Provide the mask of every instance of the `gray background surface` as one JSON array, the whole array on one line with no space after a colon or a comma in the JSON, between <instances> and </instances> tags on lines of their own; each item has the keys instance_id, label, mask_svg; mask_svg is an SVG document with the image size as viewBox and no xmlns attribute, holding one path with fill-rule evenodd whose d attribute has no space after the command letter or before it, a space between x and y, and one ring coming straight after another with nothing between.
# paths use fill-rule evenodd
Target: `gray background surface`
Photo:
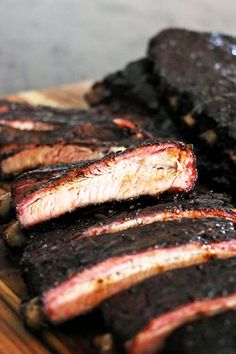
<instances>
[{"instance_id":1,"label":"gray background surface","mask_svg":"<svg viewBox=\"0 0 236 354\"><path fill-rule=\"evenodd\" d=\"M235 18L236 0L110 0L0 0L0 94L9 93L29 89L37 89L94 78L100 78L109 72L122 67L126 63L143 55L149 38L161 29L170 26L188 27L192 29L220 31L236 35L236 23Z\"/></svg>"}]
</instances>

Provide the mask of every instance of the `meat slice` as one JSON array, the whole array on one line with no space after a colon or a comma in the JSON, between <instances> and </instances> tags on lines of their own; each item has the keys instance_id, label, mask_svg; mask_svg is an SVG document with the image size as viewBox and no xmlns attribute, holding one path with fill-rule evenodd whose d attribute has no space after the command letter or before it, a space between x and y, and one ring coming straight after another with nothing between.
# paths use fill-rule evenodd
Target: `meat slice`
<instances>
[{"instance_id":1,"label":"meat slice","mask_svg":"<svg viewBox=\"0 0 236 354\"><path fill-rule=\"evenodd\" d=\"M41 311L48 320L54 323L62 322L87 311L98 305L101 301L151 276L173 269L189 265L202 263L212 258L225 258L236 256L236 234L233 222L220 219L185 219L178 221L159 222L130 229L117 233L100 235L96 237L85 237L72 240L66 238L67 232L65 227L63 235L55 230L55 237L48 237L45 229L40 236L32 238L25 250L22 262L25 275L33 297L39 294Z\"/></svg>"},{"instance_id":2,"label":"meat slice","mask_svg":"<svg viewBox=\"0 0 236 354\"><path fill-rule=\"evenodd\" d=\"M59 216L65 213L85 206L117 200L126 200L144 195L156 196L167 191L174 192L191 190L195 183L197 176L195 165L195 158L190 146L175 142L167 142L157 143L153 142L151 143L141 144L127 150L105 156L103 159L90 162L81 163L71 169L62 171L61 174L50 180L45 184L40 186L34 191L28 194L18 202L16 208L19 221L23 227L28 227Z\"/></svg>"},{"instance_id":3,"label":"meat slice","mask_svg":"<svg viewBox=\"0 0 236 354\"><path fill-rule=\"evenodd\" d=\"M166 197L159 201L151 200L140 200L136 202L116 203L110 203L100 206L95 206L83 209L83 212L75 212L57 219L57 223L49 223L43 228L43 232L46 232L48 237L54 238L55 233L63 238L66 228L67 236L67 240L74 240L83 237L97 236L102 234L113 233L126 230L130 228L146 225L161 221L180 220L185 218L194 219L218 218L228 220L236 223L236 211L229 197L221 194L210 193L206 194L199 194L193 193L189 195L175 199ZM41 237L42 233L41 227L40 229L30 231L30 237Z\"/></svg>"},{"instance_id":4,"label":"meat slice","mask_svg":"<svg viewBox=\"0 0 236 354\"><path fill-rule=\"evenodd\" d=\"M97 145L88 144L90 145L83 144L58 143L50 145L45 145L25 146L5 155L0 162L0 170L3 177L8 178L13 175L17 175L25 171L34 169L39 167L63 163L67 164L80 161L98 159L102 157L107 153L124 150L125 146L117 146Z\"/></svg>"},{"instance_id":5,"label":"meat slice","mask_svg":"<svg viewBox=\"0 0 236 354\"><path fill-rule=\"evenodd\" d=\"M230 198L224 195L211 193L205 194L199 194L193 193L183 197L174 198L165 196L161 201L150 200L143 199L136 202L116 203L110 203L100 206L95 206L83 209L83 212L75 212L57 219L57 223L51 222L44 226L42 231L41 227L36 230L30 231L30 237L41 237L42 233L46 233L47 237L63 237L66 228L67 240L73 240L85 237L92 237L107 233L113 233L142 225L146 225L156 222L174 220L181 220L185 218L201 219L206 218L218 218L236 222L236 211L231 202ZM2 233L3 238L10 247L18 247L23 246L28 237L28 233L20 231L18 223L14 223L14 228L11 223ZM23 189L29 189L37 185L37 176L31 173L31 183L25 178L23 184L19 184L18 189L20 195Z\"/></svg>"},{"instance_id":6,"label":"meat slice","mask_svg":"<svg viewBox=\"0 0 236 354\"><path fill-rule=\"evenodd\" d=\"M236 320L236 314L235 310L209 317L205 317L196 321L189 323L175 331L167 340L165 347L161 353L164 354L207 354L211 353L218 354L234 354L236 346L235 332Z\"/></svg>"},{"instance_id":7,"label":"meat slice","mask_svg":"<svg viewBox=\"0 0 236 354\"><path fill-rule=\"evenodd\" d=\"M52 164L68 163L101 158L107 153L120 150L136 141L150 139L151 135L143 130L133 121L120 117L109 116L102 114L95 110L56 110L45 107L38 107L22 106L16 104L6 113L0 113L0 172L2 178L9 178L28 170Z\"/></svg>"},{"instance_id":8,"label":"meat slice","mask_svg":"<svg viewBox=\"0 0 236 354\"><path fill-rule=\"evenodd\" d=\"M236 122L235 118L236 112L235 94L236 84L236 59L235 54L236 38L218 33L201 33L180 29L168 29L155 36L151 41L149 47L149 58L153 65L153 75L158 81L159 97L164 97L171 116L180 128L187 133L188 138L198 147L203 163L208 171L208 176L219 186L234 192L236 166L235 162ZM181 61L182 65L175 65ZM214 165L213 171L209 169Z\"/></svg>"},{"instance_id":9,"label":"meat slice","mask_svg":"<svg viewBox=\"0 0 236 354\"><path fill-rule=\"evenodd\" d=\"M168 336L177 328L185 324L205 316L210 316L224 312L230 309L236 309L236 258L232 258L227 260L212 260L204 264L170 271L148 279L129 289L108 299L100 306L108 326L111 327L112 331L119 341L126 342L126 348L129 353L146 354L156 353L161 351ZM181 349L182 338L180 335L179 341ZM201 344L201 338L197 339Z\"/></svg>"}]
</instances>

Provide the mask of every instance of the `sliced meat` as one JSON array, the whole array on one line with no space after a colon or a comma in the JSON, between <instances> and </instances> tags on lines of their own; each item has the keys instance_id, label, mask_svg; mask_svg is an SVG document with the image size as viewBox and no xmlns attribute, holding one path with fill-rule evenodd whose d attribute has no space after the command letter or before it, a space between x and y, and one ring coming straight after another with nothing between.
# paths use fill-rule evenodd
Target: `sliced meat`
<instances>
[{"instance_id":1,"label":"sliced meat","mask_svg":"<svg viewBox=\"0 0 236 354\"><path fill-rule=\"evenodd\" d=\"M211 316L232 309L236 309L236 258L232 258L227 260L213 260L201 265L196 265L182 269L173 270L148 279L129 289L105 301L101 306L104 318L119 341L126 342L126 348L129 353L148 354L160 352L167 337L177 328L189 322L205 316ZM180 343L183 341L180 336Z\"/></svg>"},{"instance_id":2,"label":"sliced meat","mask_svg":"<svg viewBox=\"0 0 236 354\"><path fill-rule=\"evenodd\" d=\"M172 201L165 201L157 203L152 206L147 206L143 207L140 203L133 204L130 206L130 210L121 211L117 208L109 208L107 212L103 210L98 210L97 213L98 216L96 220L96 214L92 217L86 220L86 226L82 233L83 236L93 236L105 233L111 233L125 230L132 227L136 227L140 225L145 225L160 221L179 220L186 218L190 218L194 219L201 218L217 218L217 217L236 222L236 210L233 205L227 202L224 195L209 193L208 194L192 195Z\"/></svg>"},{"instance_id":3,"label":"sliced meat","mask_svg":"<svg viewBox=\"0 0 236 354\"><path fill-rule=\"evenodd\" d=\"M166 103L173 119L182 130L187 133L188 138L198 147L202 161L208 172L204 174L215 182L220 187L234 192L236 166L235 165L236 120L236 109L235 95L236 83L236 59L235 54L236 38L218 33L201 33L180 29L168 29L155 36L151 41L149 47L149 58L153 65L154 77L158 80L159 96L166 98ZM210 170L211 164L215 165L213 171ZM176 65L181 61L182 65Z\"/></svg>"},{"instance_id":4,"label":"sliced meat","mask_svg":"<svg viewBox=\"0 0 236 354\"><path fill-rule=\"evenodd\" d=\"M76 167L67 171L62 171L60 175L50 180L45 184L25 196L16 206L18 218L23 227L28 227L59 216L67 212L83 207L94 204L98 204L115 200L126 200L144 195L156 196L166 191L188 191L192 189L195 183L197 176L197 172L195 166L195 159L190 146L175 142L156 143L154 142L140 145L134 148L108 155L102 159L91 162L82 163Z\"/></svg>"},{"instance_id":5,"label":"sliced meat","mask_svg":"<svg viewBox=\"0 0 236 354\"><path fill-rule=\"evenodd\" d=\"M65 163L67 164L85 160L92 160L101 158L107 153L124 150L125 146L111 146L109 147L105 145L95 146L91 145L75 144L56 143L51 145L39 145L22 148L8 154L0 161L0 169L2 176L7 177L19 174L25 171L34 169L43 166Z\"/></svg>"},{"instance_id":6,"label":"sliced meat","mask_svg":"<svg viewBox=\"0 0 236 354\"><path fill-rule=\"evenodd\" d=\"M166 197L162 200L157 202L154 200L140 200L137 202L116 203L84 209L82 213L75 212L70 214L70 216L66 215L57 220L57 223L50 223L42 230L47 232L47 237L54 237L55 233L63 237L66 227L67 239L71 240L80 238L84 236L89 237L109 233L113 233L142 225L145 225L160 221L181 220L185 218L195 219L214 218L218 218L228 220L236 223L236 210L231 203L229 198L221 194L207 193L209 194L196 194L194 193L174 200ZM40 237L42 231L40 227L38 231L31 231L30 234L33 237Z\"/></svg>"},{"instance_id":7,"label":"sliced meat","mask_svg":"<svg viewBox=\"0 0 236 354\"><path fill-rule=\"evenodd\" d=\"M236 314L235 309L224 313L209 317L205 317L196 321L189 323L178 329L168 338L165 347L161 353L164 354L207 354L211 353L218 354L235 354L236 342L235 330L236 322Z\"/></svg>"},{"instance_id":8,"label":"sliced meat","mask_svg":"<svg viewBox=\"0 0 236 354\"><path fill-rule=\"evenodd\" d=\"M149 277L171 269L179 268L184 266L202 263L212 258L225 258L236 256L236 234L233 223L229 221L216 219L185 219L178 221L158 222L117 233L101 235L93 238L87 237L71 240L66 238L66 228L63 235L55 231L54 237L47 237L46 231L42 232L40 237L33 237L25 249L22 264L32 295L40 295L41 310L48 320L54 323L62 322L87 311L98 305L103 300Z\"/></svg>"}]
</instances>

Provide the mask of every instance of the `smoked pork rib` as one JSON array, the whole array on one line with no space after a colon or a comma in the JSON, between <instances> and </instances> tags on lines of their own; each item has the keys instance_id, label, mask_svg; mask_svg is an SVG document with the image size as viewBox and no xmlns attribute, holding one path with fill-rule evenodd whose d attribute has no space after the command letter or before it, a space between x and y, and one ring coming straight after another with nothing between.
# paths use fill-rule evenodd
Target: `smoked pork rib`
<instances>
[{"instance_id":1,"label":"smoked pork rib","mask_svg":"<svg viewBox=\"0 0 236 354\"><path fill-rule=\"evenodd\" d=\"M121 120L116 117L110 118L95 111L86 111L86 115L84 119L84 114L75 121L71 121L68 123L59 125L57 128L48 131L30 130L24 130L11 126L0 124L0 146L3 146L13 144L26 145L35 144L33 145L42 144L51 144L60 142L77 143L89 143L94 144L98 142L106 142L117 141L127 139L134 141L143 138L150 137L147 135L135 125L135 122L132 122L126 119Z\"/></svg>"},{"instance_id":2,"label":"smoked pork rib","mask_svg":"<svg viewBox=\"0 0 236 354\"><path fill-rule=\"evenodd\" d=\"M96 123L98 119L104 120L105 116L100 114L96 109L91 110L79 109L65 109L57 108L46 106L34 106L27 104L12 102L1 100L0 103L0 124L3 125L21 130L30 131L44 131L53 130L61 126L66 125L74 125L85 122L92 122Z\"/></svg>"},{"instance_id":3,"label":"smoked pork rib","mask_svg":"<svg viewBox=\"0 0 236 354\"><path fill-rule=\"evenodd\" d=\"M142 354L148 354L160 352L167 337L177 328L189 322L205 316L209 316L226 311L230 309L236 309L236 258L232 258L225 260L212 260L204 264L170 271L148 279L129 289L108 299L101 305L101 309L108 326L112 331L119 341L126 342L126 348L129 353ZM179 341L181 344L182 336ZM197 338L201 342L201 338Z\"/></svg>"},{"instance_id":4,"label":"smoked pork rib","mask_svg":"<svg viewBox=\"0 0 236 354\"><path fill-rule=\"evenodd\" d=\"M125 149L125 146L116 146L115 143L111 144L92 145L94 144L80 144L66 143L60 142L62 143L50 144L52 145L45 144L21 147L3 155L0 159L0 171L3 178L8 178L19 174L26 171L38 168L42 166L46 166L58 164L68 164L80 161L97 159L101 158L106 154L112 152L120 151ZM128 142L123 141L123 143L128 145Z\"/></svg>"},{"instance_id":5,"label":"smoked pork rib","mask_svg":"<svg viewBox=\"0 0 236 354\"><path fill-rule=\"evenodd\" d=\"M63 238L66 231L68 241L81 238L85 236L90 237L108 233L113 233L142 225L145 225L160 221L179 220L186 218L218 218L228 220L236 223L236 211L231 202L230 198L224 195L211 193L205 194L199 194L193 193L183 197L179 197L173 200L173 197L166 197L159 201L151 200L140 200L136 202L116 203L90 207L83 210L83 212L75 212L57 219L57 222L52 222L37 230L33 230L29 232L29 237L37 237L41 238L43 233L52 238L56 235ZM29 182L24 181L25 184L18 187L19 193L22 193L21 188L31 188ZM32 183L37 184L36 178Z\"/></svg>"},{"instance_id":6,"label":"smoked pork rib","mask_svg":"<svg viewBox=\"0 0 236 354\"><path fill-rule=\"evenodd\" d=\"M235 354L236 342L235 332L236 324L236 311L232 310L224 313L209 317L205 317L196 321L189 323L175 331L167 340L165 347L161 353L162 354L207 354L211 353L218 354Z\"/></svg>"},{"instance_id":7,"label":"smoked pork rib","mask_svg":"<svg viewBox=\"0 0 236 354\"><path fill-rule=\"evenodd\" d=\"M22 264L27 281L33 296L39 295L42 311L48 320L54 323L62 322L91 309L97 305L103 300L151 276L168 270L205 262L211 258L228 258L236 255L236 231L232 222L215 218L211 219L185 219L178 221L159 222L130 229L118 233L100 235L95 237L87 237L71 240L66 239L67 232L65 227L64 236L56 231L54 237L47 237L46 232L42 232L40 237L33 237L26 248L23 255Z\"/></svg>"},{"instance_id":8,"label":"smoked pork rib","mask_svg":"<svg viewBox=\"0 0 236 354\"><path fill-rule=\"evenodd\" d=\"M35 127L25 126L26 120L21 120L21 111L17 110L12 112L8 112L9 118L0 113L0 172L2 178L9 178L28 170L52 164L77 162L83 160L89 160L101 158L107 153L122 150L131 143L138 140L145 140L149 139L151 135L139 128L135 122L122 118L107 116L94 110L83 111L63 111L58 114L52 115L51 111L47 112L47 108L39 109L39 113L35 107L34 115L30 119L27 124L50 124L59 123L52 129L36 129ZM40 122L33 119L43 119ZM26 114L33 114L30 110ZM15 115L19 115L17 122Z\"/></svg>"},{"instance_id":9,"label":"smoked pork rib","mask_svg":"<svg viewBox=\"0 0 236 354\"><path fill-rule=\"evenodd\" d=\"M235 100L236 78L236 58L235 54L236 38L218 33L201 33L180 29L167 29L156 36L150 41L148 55L153 64L153 76L158 80L159 96L164 98L174 120L188 135L189 139L198 147L201 158L208 169L210 178L219 185L233 192L235 183L236 159L235 143L236 139L236 104ZM181 61L182 65L175 65ZM210 170L212 164L214 168ZM207 165L209 160L211 164Z\"/></svg>"},{"instance_id":10,"label":"smoked pork rib","mask_svg":"<svg viewBox=\"0 0 236 354\"><path fill-rule=\"evenodd\" d=\"M197 177L197 173L195 165L195 158L190 146L175 142L166 142L158 143L152 142L137 145L136 147L112 154L107 155L100 160L96 160L91 162L82 162L68 171L64 170L60 174L27 195L16 205L18 219L23 227L28 227L59 216L63 214L85 206L117 200L126 200L144 195L156 196L166 191L188 191L192 189L195 183Z\"/></svg>"}]
</instances>

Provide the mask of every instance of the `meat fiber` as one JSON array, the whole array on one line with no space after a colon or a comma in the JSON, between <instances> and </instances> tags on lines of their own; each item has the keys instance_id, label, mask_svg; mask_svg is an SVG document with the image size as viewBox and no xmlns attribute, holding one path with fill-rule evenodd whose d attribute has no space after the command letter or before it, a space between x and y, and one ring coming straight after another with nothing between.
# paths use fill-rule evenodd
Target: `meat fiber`
<instances>
[{"instance_id":1,"label":"meat fiber","mask_svg":"<svg viewBox=\"0 0 236 354\"><path fill-rule=\"evenodd\" d=\"M161 353L164 354L207 354L211 353L218 354L234 354L236 346L235 332L236 320L236 314L235 310L209 317L205 317L199 320L189 323L178 329L168 338L165 347Z\"/></svg>"},{"instance_id":2,"label":"meat fiber","mask_svg":"<svg viewBox=\"0 0 236 354\"><path fill-rule=\"evenodd\" d=\"M129 353L148 354L160 352L167 337L177 328L187 323L198 319L205 316L211 316L232 309L236 309L236 258L232 258L227 260L214 260L201 265L196 265L182 269L174 270L167 272L146 280L131 288L107 300L102 304L101 309L108 325L119 341L126 342L126 348ZM179 337L180 346L181 348L182 337ZM197 339L201 344L201 337Z\"/></svg>"},{"instance_id":3,"label":"meat fiber","mask_svg":"<svg viewBox=\"0 0 236 354\"><path fill-rule=\"evenodd\" d=\"M59 216L63 214L85 206L113 201L126 200L144 195L156 196L167 191L173 192L184 191L188 191L192 189L195 183L197 176L195 165L195 159L190 146L175 142L167 142L157 143L153 142L151 143L141 144L127 150L105 156L103 159L90 162L84 162L63 171L55 177L28 194L20 200L16 206L18 219L23 227L28 227Z\"/></svg>"},{"instance_id":4,"label":"meat fiber","mask_svg":"<svg viewBox=\"0 0 236 354\"><path fill-rule=\"evenodd\" d=\"M149 58L153 65L153 76L158 80L159 96L164 98L174 120L187 133L189 138L199 149L204 164L208 169L210 178L220 186L233 192L235 183L236 157L235 145L236 139L236 122L235 118L236 110L235 96L236 82L236 59L235 54L236 38L218 33L201 33L179 29L169 29L160 33L151 40L149 47ZM214 164L213 171L209 169ZM181 61L182 65L175 65ZM206 166L210 160L210 165Z\"/></svg>"},{"instance_id":5,"label":"meat fiber","mask_svg":"<svg viewBox=\"0 0 236 354\"><path fill-rule=\"evenodd\" d=\"M87 311L98 305L101 301L151 276L173 269L204 262L212 258L228 258L236 255L236 234L233 222L215 218L211 219L185 219L178 221L159 222L134 228L121 232L90 237L77 238L70 240L66 239L67 232L65 227L64 234L55 232L54 237L47 237L47 233L43 230L40 236L32 238L25 250L22 262L25 275L33 297L39 295L41 310L46 318L53 323L62 322Z\"/></svg>"}]
</instances>

